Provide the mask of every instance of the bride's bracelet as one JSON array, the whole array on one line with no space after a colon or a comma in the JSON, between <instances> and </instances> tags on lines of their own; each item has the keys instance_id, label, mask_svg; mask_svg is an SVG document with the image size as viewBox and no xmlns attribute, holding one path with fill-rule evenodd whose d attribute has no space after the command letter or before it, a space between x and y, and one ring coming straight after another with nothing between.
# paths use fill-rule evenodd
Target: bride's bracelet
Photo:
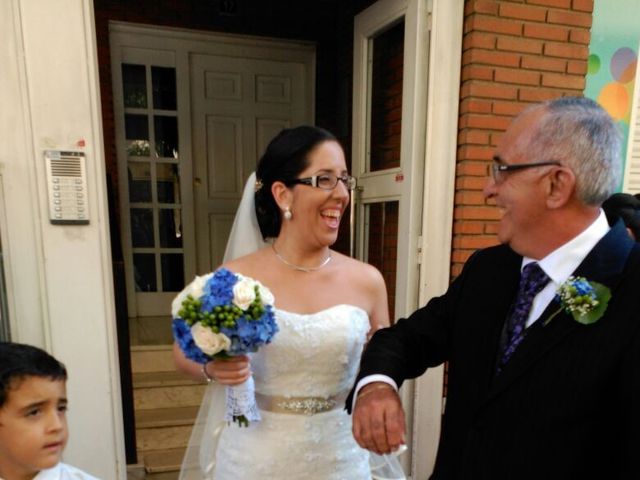
<instances>
[{"instance_id":1,"label":"bride's bracelet","mask_svg":"<svg viewBox=\"0 0 640 480\"><path fill-rule=\"evenodd\" d=\"M364 391L359 392L356 398L356 402L360 399L366 396L372 392L376 390L383 389L390 389L395 391L392 385L382 382L381 384L375 385L372 386ZM366 388L367 384L363 389Z\"/></svg>"},{"instance_id":2,"label":"bride's bracelet","mask_svg":"<svg viewBox=\"0 0 640 480\"><path fill-rule=\"evenodd\" d=\"M201 370L204 377L208 384L209 383L215 383L216 379L212 376L208 372L206 367L207 363L203 363L202 366Z\"/></svg>"}]
</instances>

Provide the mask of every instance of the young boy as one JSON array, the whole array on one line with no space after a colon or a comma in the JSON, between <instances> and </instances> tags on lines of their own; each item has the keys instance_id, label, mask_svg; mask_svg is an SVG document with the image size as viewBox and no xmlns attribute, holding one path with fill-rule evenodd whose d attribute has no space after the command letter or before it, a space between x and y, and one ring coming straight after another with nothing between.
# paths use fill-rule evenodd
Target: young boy
<instances>
[{"instance_id":1,"label":"young boy","mask_svg":"<svg viewBox=\"0 0 640 480\"><path fill-rule=\"evenodd\" d=\"M66 388L67 373L65 367L45 351L28 345L0 342L0 480L97 480L93 476L60 462L68 437L66 414L67 407Z\"/></svg>"}]
</instances>

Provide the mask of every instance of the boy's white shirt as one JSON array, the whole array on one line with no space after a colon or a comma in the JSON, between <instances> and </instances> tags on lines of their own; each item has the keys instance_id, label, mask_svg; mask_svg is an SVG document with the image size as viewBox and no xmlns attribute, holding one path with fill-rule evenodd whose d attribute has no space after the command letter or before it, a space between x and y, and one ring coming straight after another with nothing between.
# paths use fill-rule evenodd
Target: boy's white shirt
<instances>
[{"instance_id":1,"label":"boy's white shirt","mask_svg":"<svg viewBox=\"0 0 640 480\"><path fill-rule=\"evenodd\" d=\"M84 472L77 468L61 462L52 468L40 471L34 478L33 480L100 480L89 474Z\"/></svg>"}]
</instances>

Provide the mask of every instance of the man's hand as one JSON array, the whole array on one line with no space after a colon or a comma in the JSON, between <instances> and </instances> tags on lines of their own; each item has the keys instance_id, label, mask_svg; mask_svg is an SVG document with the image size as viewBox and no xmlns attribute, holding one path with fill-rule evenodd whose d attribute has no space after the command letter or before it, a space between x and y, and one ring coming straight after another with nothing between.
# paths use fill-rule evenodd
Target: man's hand
<instances>
[{"instance_id":1,"label":"man's hand","mask_svg":"<svg viewBox=\"0 0 640 480\"><path fill-rule=\"evenodd\" d=\"M353 413L353 435L359 445L364 448L379 454L385 454L394 451L405 443L405 423L404 414L399 396L393 387L383 382L374 382L362 388L358 393Z\"/></svg>"}]
</instances>

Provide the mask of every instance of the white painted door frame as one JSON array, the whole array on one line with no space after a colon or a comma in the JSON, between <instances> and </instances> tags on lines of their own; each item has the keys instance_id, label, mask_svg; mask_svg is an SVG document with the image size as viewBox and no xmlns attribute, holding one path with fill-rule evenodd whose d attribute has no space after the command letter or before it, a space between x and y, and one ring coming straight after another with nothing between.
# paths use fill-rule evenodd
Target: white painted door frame
<instances>
[{"instance_id":1,"label":"white painted door frame","mask_svg":"<svg viewBox=\"0 0 640 480\"><path fill-rule=\"evenodd\" d=\"M464 0L433 0L431 24L426 130L423 134L426 138L422 219L422 241L421 246L422 262L420 268L419 304L424 305L431 298L446 292L450 282L450 274L458 126L458 116L464 10ZM433 470L439 438L442 410L443 366L429 370L415 382L415 405L419 406L414 417L414 439L413 448L419 455L414 454L412 470L418 478L425 478Z\"/></svg>"},{"instance_id":2,"label":"white painted door frame","mask_svg":"<svg viewBox=\"0 0 640 480\"><path fill-rule=\"evenodd\" d=\"M357 211L356 250L358 258L365 259L366 248L365 209L368 203L399 201L397 244L397 252L394 318L404 317L418 305L418 254L422 203L424 141L428 56L428 0L380 0L356 16L354 23L353 141L352 150L353 173L358 179L359 193ZM404 23L402 105L399 167L370 171L368 165L370 156L372 84L371 60L373 49L373 38L400 21ZM413 382L408 382L401 392L409 424L412 424L415 412L413 400ZM405 469L409 468L410 454L402 458ZM410 426L407 439L412 444L413 430Z\"/></svg>"},{"instance_id":3,"label":"white painted door frame","mask_svg":"<svg viewBox=\"0 0 640 480\"><path fill-rule=\"evenodd\" d=\"M464 4L463 0L380 0L359 15L354 30L353 169L366 189L383 187L383 174L365 172L367 143L368 60L367 47L370 38L403 16L405 20L405 35L401 151L401 165L396 172L404 177L405 184L383 189L381 199L397 197L408 186L409 192L405 207L400 206L395 318L407 315L434 296L441 294L447 289L450 277L451 238L454 200L460 74ZM403 401L410 426L408 439L411 443L410 474L411 478L426 478L432 471L437 450L443 402L443 367L430 370L403 389Z\"/></svg>"}]
</instances>

